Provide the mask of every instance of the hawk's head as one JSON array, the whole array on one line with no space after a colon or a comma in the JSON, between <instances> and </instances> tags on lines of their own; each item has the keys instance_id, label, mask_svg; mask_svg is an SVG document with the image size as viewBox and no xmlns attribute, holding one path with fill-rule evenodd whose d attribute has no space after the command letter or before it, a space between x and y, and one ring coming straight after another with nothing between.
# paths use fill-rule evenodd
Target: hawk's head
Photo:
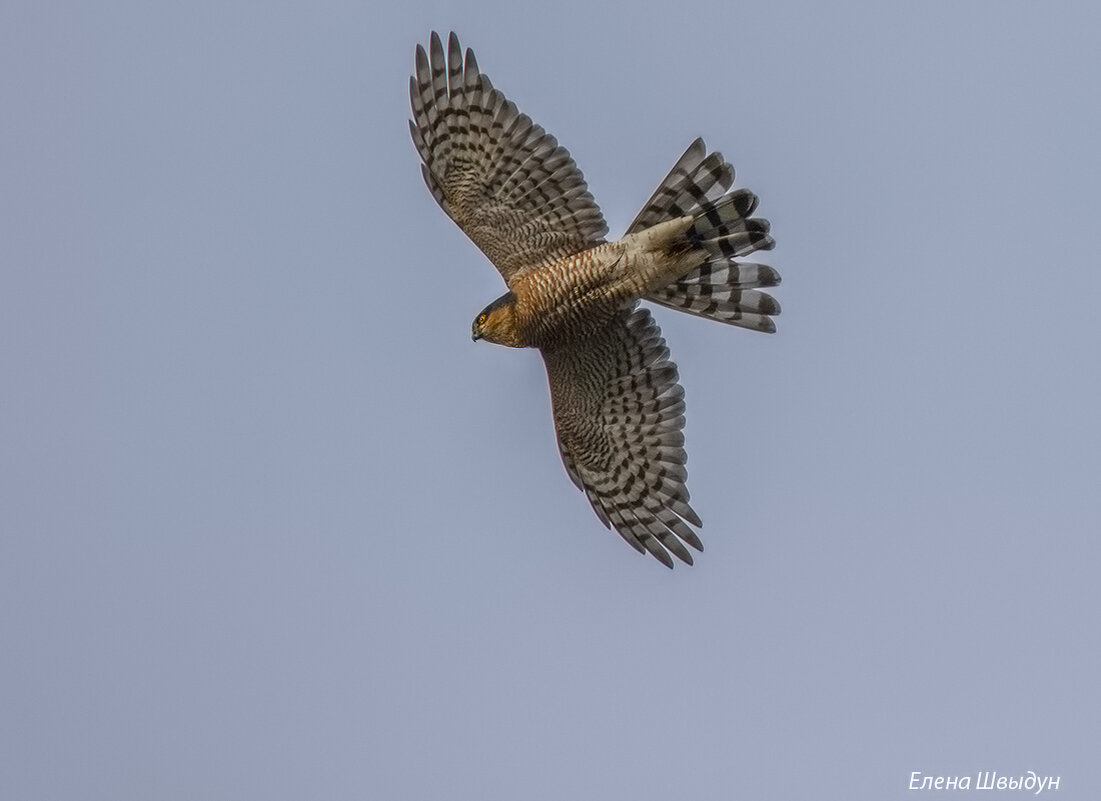
<instances>
[{"instance_id":1,"label":"hawk's head","mask_svg":"<svg viewBox=\"0 0 1101 801\"><path fill-rule=\"evenodd\" d=\"M484 339L495 344L500 344L512 347L524 347L516 327L515 312L515 295L510 291L490 304L478 314L472 325L472 340Z\"/></svg>"}]
</instances>

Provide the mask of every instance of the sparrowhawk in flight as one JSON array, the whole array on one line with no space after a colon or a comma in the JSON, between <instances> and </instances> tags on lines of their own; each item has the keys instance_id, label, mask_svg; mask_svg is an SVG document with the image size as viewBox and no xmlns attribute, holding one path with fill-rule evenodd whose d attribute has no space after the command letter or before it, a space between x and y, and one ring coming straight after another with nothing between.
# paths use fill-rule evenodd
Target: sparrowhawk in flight
<instances>
[{"instance_id":1,"label":"sparrowhawk in flight","mask_svg":"<svg viewBox=\"0 0 1101 801\"><path fill-rule=\"evenodd\" d=\"M703 524L689 503L683 430L685 406L677 372L659 328L640 300L752 330L772 332L779 304L759 288L777 285L781 279L773 267L738 259L774 246L767 220L752 217L758 198L747 189L730 190L735 172L718 151L708 154L702 139L691 143L621 238L608 243L606 224L569 152L500 93L479 69L472 50L463 51L452 33L446 49L434 32L427 52L418 44L410 87L412 109L411 134L421 159L423 177L435 200L495 265L509 290L479 313L472 324L472 337L512 347L537 347L546 365L560 453L570 479L586 496L599 519L640 552L648 552L672 568L671 554L691 565L690 547L703 550L694 528Z\"/></svg>"}]
</instances>

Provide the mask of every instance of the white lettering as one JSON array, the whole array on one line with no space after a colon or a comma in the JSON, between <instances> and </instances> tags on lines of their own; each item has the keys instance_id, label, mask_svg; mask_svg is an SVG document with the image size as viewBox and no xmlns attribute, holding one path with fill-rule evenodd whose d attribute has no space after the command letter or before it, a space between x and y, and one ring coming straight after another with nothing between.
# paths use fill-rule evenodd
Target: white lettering
<instances>
[{"instance_id":1,"label":"white lettering","mask_svg":"<svg viewBox=\"0 0 1101 801\"><path fill-rule=\"evenodd\" d=\"M1042 777L1031 770L1017 777L1001 775L994 771L980 771L974 775L974 785L972 785L972 776L938 776L924 775L919 771L913 771L910 777L909 790L969 790L973 788L980 790L1030 790L1037 796L1046 790L1059 789L1061 777Z\"/></svg>"}]
</instances>

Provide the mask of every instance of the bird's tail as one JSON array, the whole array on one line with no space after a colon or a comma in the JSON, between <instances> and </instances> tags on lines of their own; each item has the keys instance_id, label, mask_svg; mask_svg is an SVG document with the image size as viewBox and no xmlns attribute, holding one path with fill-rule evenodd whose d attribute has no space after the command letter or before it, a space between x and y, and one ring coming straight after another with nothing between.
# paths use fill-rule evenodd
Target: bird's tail
<instances>
[{"instance_id":1,"label":"bird's tail","mask_svg":"<svg viewBox=\"0 0 1101 801\"><path fill-rule=\"evenodd\" d=\"M759 331L774 332L776 327L770 316L779 314L780 306L772 297L758 289L780 284L780 275L768 265L734 261L759 250L770 250L774 245L768 220L750 217L757 205L757 197L747 189L729 191L734 175L733 169L717 151L708 155L702 139L696 139L677 162L628 229L627 234L635 233L670 219L692 215L694 222L686 231L687 245L707 254L704 263L675 282L651 293L646 299L679 311Z\"/></svg>"}]
</instances>

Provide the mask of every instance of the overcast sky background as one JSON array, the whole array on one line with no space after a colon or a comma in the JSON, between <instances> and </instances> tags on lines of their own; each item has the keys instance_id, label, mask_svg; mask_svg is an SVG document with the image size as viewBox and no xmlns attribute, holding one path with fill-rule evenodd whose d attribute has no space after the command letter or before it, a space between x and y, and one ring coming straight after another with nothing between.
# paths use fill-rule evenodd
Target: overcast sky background
<instances>
[{"instance_id":1,"label":"overcast sky background","mask_svg":"<svg viewBox=\"0 0 1101 801\"><path fill-rule=\"evenodd\" d=\"M1090 3L767 4L457 3L5 2L0 11L0 797L7 799L705 799L910 798L910 775L1061 775L1060 799L1096 799L1101 793L1101 585L1101 381L1099 11ZM617 236L695 135L726 154L773 224L784 311L771 337L656 310L687 390L690 484L706 547L695 567L668 571L606 532L564 474L555 445L540 357L469 340L471 318L503 290L498 274L430 199L406 127L412 51L431 31L456 29L498 87L570 149Z\"/></svg>"}]
</instances>

